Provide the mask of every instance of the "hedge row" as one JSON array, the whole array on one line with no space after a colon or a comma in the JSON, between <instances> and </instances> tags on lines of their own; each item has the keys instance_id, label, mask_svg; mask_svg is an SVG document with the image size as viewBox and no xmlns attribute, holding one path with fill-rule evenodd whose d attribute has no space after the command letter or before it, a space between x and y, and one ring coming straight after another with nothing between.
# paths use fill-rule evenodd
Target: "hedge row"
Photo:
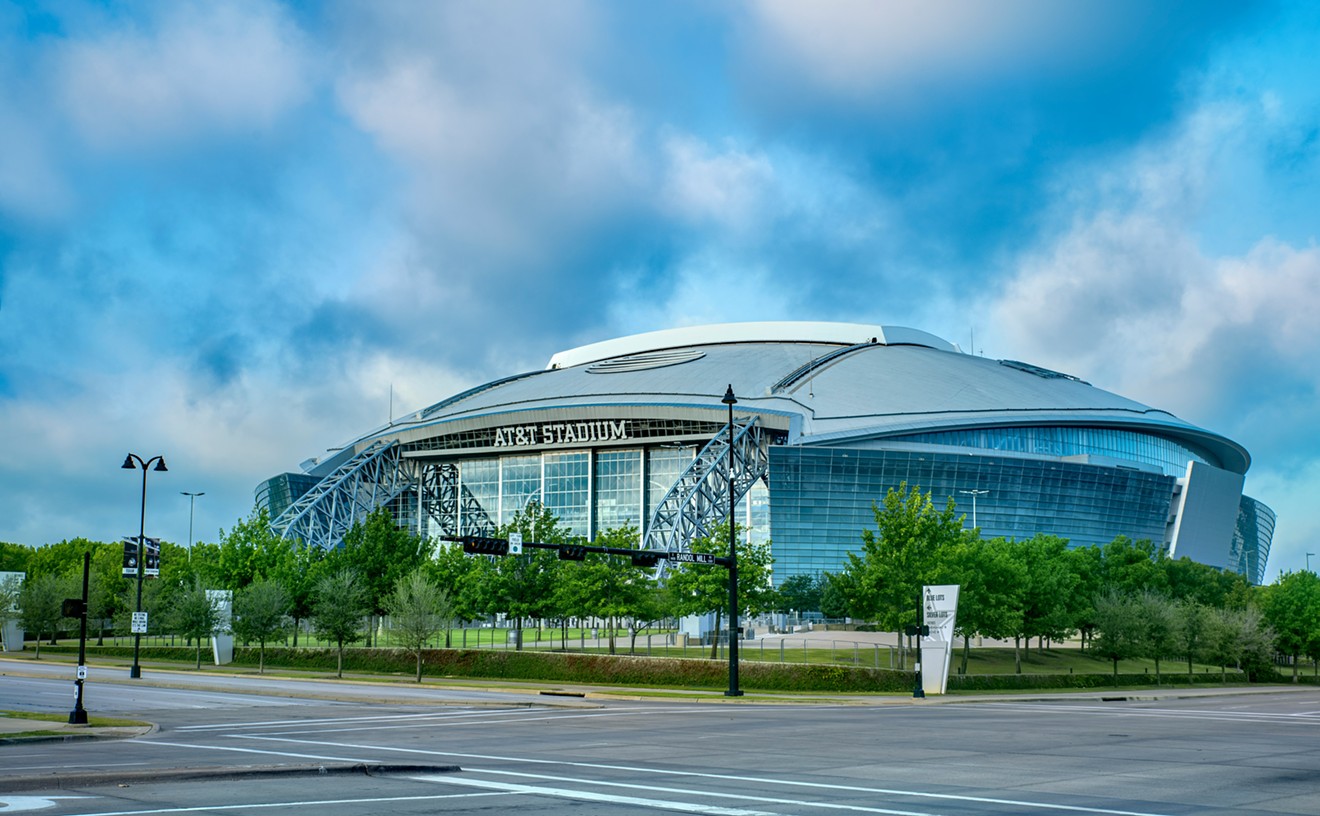
<instances>
[{"instance_id":1,"label":"hedge row","mask_svg":"<svg viewBox=\"0 0 1320 816\"><path fill-rule=\"evenodd\" d=\"M1147 686L1156 685L1156 675L1121 673L1116 676L1112 674L1017 674L995 675L949 675L948 686L950 691L1027 690L1032 689L1085 689ZM1163 673L1159 684L1168 686L1198 684L1212 685L1243 684L1251 681L1244 672L1230 671L1226 675L1216 672L1207 674Z\"/></svg>"},{"instance_id":2,"label":"hedge row","mask_svg":"<svg viewBox=\"0 0 1320 816\"><path fill-rule=\"evenodd\" d=\"M423 676L436 677L533 681L650 687L727 688L729 664L724 660L666 658L529 651L437 649L423 651ZM744 660L739 666L740 686L746 690L865 693L908 692L913 686L913 675L909 672L817 664L786 664ZM973 691L1049 689L1083 689L1148 686L1156 682L1152 674L1088 674L950 675L949 691ZM415 654L401 649L351 649L344 651L344 670L412 676L415 671ZM336 671L337 655L335 649L267 647L265 658L266 667L327 672ZM1249 676L1232 670L1225 675L1218 672L1191 674L1189 683L1206 685L1288 681L1292 676ZM143 647L140 659L192 663L196 656L194 647ZM259 664L257 648L235 647L233 665L254 668ZM88 647L88 654L127 658L133 656L130 646ZM1170 672L1162 675L1161 685L1188 685L1189 674ZM44 653L76 654L76 646L43 646ZM203 662L210 662L209 649L203 649Z\"/></svg>"}]
</instances>

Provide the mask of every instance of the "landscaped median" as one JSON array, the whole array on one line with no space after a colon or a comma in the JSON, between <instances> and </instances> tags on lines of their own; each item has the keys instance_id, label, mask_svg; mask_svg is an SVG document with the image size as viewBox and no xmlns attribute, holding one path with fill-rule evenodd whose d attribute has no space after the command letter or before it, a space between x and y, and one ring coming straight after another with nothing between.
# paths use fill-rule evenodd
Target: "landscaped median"
<instances>
[{"instance_id":1,"label":"landscaped median","mask_svg":"<svg viewBox=\"0 0 1320 816\"><path fill-rule=\"evenodd\" d=\"M75 739L95 737L124 737L139 736L149 732L153 726L146 722L91 716L87 725L73 725L68 723L68 714L61 714L0 710L0 744L17 741L29 741L53 739Z\"/></svg>"},{"instance_id":2,"label":"landscaped median","mask_svg":"<svg viewBox=\"0 0 1320 816\"><path fill-rule=\"evenodd\" d=\"M728 687L728 661L535 651L436 649L423 651L423 677L454 678L664 688L718 689ZM825 664L775 663L743 660L739 666L740 687L749 691L841 693L907 693L915 686L913 672ZM1238 685L1250 682L1245 674L1235 671L1153 673L1077 672L950 675L950 693L1010 690L1131 688L1141 686ZM357 648L344 651L344 671L410 677L415 669L415 654L401 649ZM266 668L335 673L338 653L332 648L266 648ZM142 649L142 660L176 662L191 666L195 655L191 647L152 647ZM259 661L256 648L235 648L233 668L255 669ZM130 647L88 647L88 657L128 658L133 653ZM63 646L46 648L48 653L67 654L74 650ZM1279 682L1276 676L1252 678L1257 681Z\"/></svg>"}]
</instances>

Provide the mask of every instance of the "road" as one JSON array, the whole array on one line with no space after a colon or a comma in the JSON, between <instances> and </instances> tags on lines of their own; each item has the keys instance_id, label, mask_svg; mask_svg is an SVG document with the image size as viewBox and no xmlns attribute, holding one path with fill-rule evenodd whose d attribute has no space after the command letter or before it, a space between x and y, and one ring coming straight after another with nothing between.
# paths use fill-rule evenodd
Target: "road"
<instances>
[{"instance_id":1,"label":"road","mask_svg":"<svg viewBox=\"0 0 1320 816\"><path fill-rule=\"evenodd\" d=\"M563 700L568 707L542 705L536 695L433 689L429 704L415 705L414 690L371 684L334 684L338 700L270 695L263 688L297 683L216 677L206 689L158 688L103 678L93 696L159 723L159 731L135 740L0 746L0 781L59 771L74 783L0 794L0 815L43 807L42 814L285 813L324 816L388 813L502 813L514 808L554 816L672 812L708 814L1100 814L1142 816L1320 813L1320 691L1283 689L1270 693L1140 701L998 699L971 703L785 704ZM179 778L179 769L339 768L354 763L395 767L385 774L245 775L225 779ZM0 707L33 705L50 695L68 697L68 681L0 676ZM79 780L70 774L89 769L108 776Z\"/></svg>"}]
</instances>

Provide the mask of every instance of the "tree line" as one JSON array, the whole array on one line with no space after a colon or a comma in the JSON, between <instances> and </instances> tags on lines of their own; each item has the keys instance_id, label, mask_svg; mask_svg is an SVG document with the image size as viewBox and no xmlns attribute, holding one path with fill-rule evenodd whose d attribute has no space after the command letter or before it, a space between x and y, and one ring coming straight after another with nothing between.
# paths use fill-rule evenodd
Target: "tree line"
<instances>
[{"instance_id":1,"label":"tree line","mask_svg":"<svg viewBox=\"0 0 1320 816\"><path fill-rule=\"evenodd\" d=\"M861 546L837 572L794 576L772 589L770 546L740 542L740 607L747 615L793 610L873 622L878 629L899 632L919 622L919 596L923 584L961 585L956 633L962 640L961 671L965 671L972 637L1014 642L1018 672L1023 649L1080 636L1084 647L1113 663L1133 657L1165 658L1253 669L1268 664L1272 650L1289 657L1295 669L1302 656L1320 660L1320 580L1311 572L1288 573L1268 587L1253 587L1244 577L1168 554L1155 544L1119 536L1106 545L1070 548L1064 539L1041 534L1025 540L987 539L965 525L951 498L941 509L928 492L904 484L873 505L875 528L860 531ZM381 616L390 616L397 639L417 651L452 623L501 616L512 624L515 648L522 648L522 626L534 622L567 628L572 620L607 620L609 652L615 653L615 630L639 631L656 622L714 611L717 634L727 599L727 572L703 565L674 566L662 581L623 557L588 554L583 562L560 561L554 550L530 550L522 556L478 557L399 528L383 507L351 530L338 550L322 551L273 536L263 508L190 551L163 541L159 579L146 582L143 599L155 632L168 631L200 641L215 628L205 589L233 590L233 625L236 637L261 644L291 635L296 646L303 622L340 649L359 640L371 646ZM22 588L0 586L0 616L16 608L28 633L52 635L63 626L58 601L78 594L83 551L93 552L89 615L98 644L107 632L126 632L136 581L121 574L122 545L75 539L34 549L0 542L0 568L29 574ZM496 532L548 543L573 543L573 533L545 508L533 502ZM635 527L600 532L594 544L636 549L641 539ZM691 543L693 551L726 554L728 528Z\"/></svg>"}]
</instances>

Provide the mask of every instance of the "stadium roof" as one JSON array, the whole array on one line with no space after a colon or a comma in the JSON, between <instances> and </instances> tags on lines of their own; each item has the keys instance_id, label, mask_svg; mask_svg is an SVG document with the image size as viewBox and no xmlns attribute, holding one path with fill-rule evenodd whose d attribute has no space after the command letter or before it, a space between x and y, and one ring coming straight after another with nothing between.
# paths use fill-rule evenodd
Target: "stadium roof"
<instances>
[{"instance_id":1,"label":"stadium roof","mask_svg":"<svg viewBox=\"0 0 1320 816\"><path fill-rule=\"evenodd\" d=\"M555 354L546 369L508 377L462 392L362 437L347 448L355 450L379 437L414 440L477 424L531 422L588 410L637 415L647 410L674 409L719 420L727 410L720 400L729 384L738 398L737 410L789 418L790 444L845 444L849 441L949 429L1050 425L1122 428L1161 435L1203 452L1225 469L1245 473L1251 459L1241 445L1164 412L1092 386L1073 376L1014 361L989 359L962 353L954 344L922 331L900 327L829 323L762 322L685 328L642 334L588 345Z\"/></svg>"}]
</instances>

